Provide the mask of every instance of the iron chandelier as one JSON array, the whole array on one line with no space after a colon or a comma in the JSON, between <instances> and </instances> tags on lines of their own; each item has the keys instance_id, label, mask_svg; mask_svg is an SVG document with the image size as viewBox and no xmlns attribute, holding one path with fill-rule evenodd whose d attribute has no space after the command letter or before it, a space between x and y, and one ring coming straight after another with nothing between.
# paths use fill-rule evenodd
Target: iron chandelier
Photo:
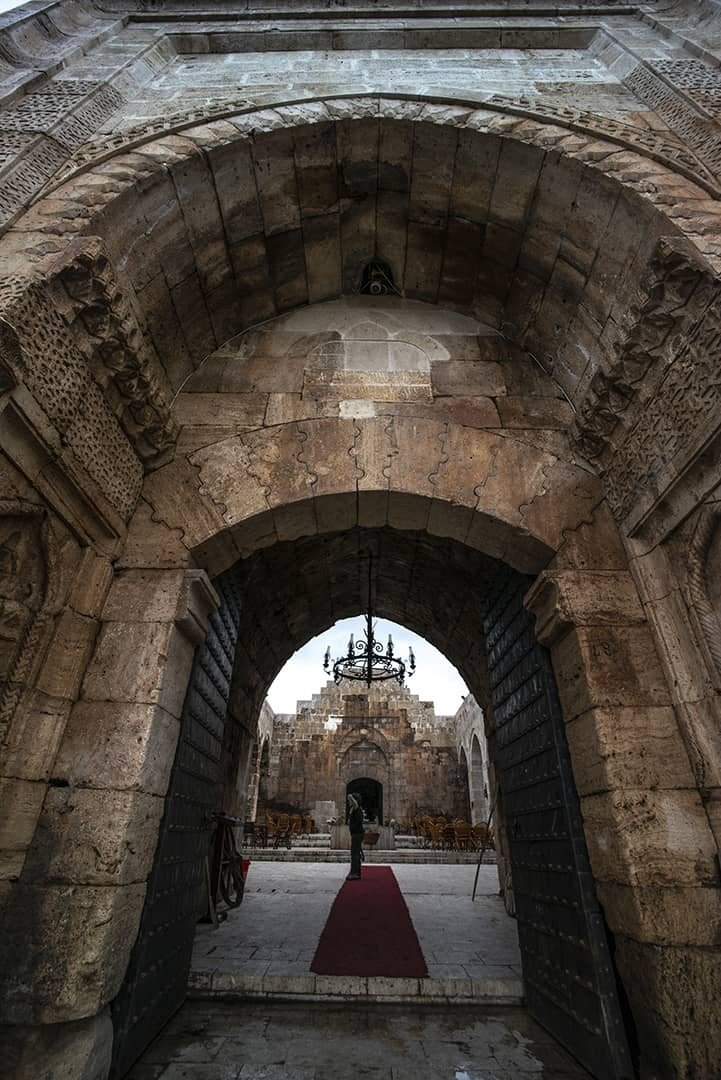
<instances>
[{"instance_id":1,"label":"iron chandelier","mask_svg":"<svg viewBox=\"0 0 721 1080\"><path fill-rule=\"evenodd\" d=\"M404 661L394 655L394 648L391 634L384 653L382 643L375 638L372 605L372 554L368 554L368 597L365 636L356 640L351 633L346 654L332 661L330 646L326 650L323 667L326 672L332 674L336 684L345 679L364 681L369 687L373 681L384 681L395 679L402 687L407 673L409 678L415 673L416 661L410 645L408 660Z\"/></svg>"}]
</instances>

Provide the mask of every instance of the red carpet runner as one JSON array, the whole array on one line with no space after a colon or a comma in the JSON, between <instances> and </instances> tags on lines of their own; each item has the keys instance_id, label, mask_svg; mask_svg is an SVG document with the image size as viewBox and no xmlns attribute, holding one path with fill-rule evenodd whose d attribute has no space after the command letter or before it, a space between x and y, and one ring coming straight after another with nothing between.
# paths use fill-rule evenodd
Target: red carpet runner
<instances>
[{"instance_id":1,"label":"red carpet runner","mask_svg":"<svg viewBox=\"0 0 721 1080\"><path fill-rule=\"evenodd\" d=\"M344 975L422 978L428 975L425 961L406 905L391 868L383 866L363 866L361 880L344 883L333 904L311 965L311 971L317 974L339 976Z\"/></svg>"}]
</instances>

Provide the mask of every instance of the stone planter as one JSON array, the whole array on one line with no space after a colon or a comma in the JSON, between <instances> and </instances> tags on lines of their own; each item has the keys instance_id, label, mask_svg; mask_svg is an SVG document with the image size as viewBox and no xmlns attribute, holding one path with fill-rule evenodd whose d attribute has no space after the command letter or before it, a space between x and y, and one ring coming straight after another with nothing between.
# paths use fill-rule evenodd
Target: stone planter
<instances>
[{"instance_id":1,"label":"stone planter","mask_svg":"<svg viewBox=\"0 0 721 1080\"><path fill-rule=\"evenodd\" d=\"M372 845L365 839L364 846L385 851L395 850L395 838L392 828L383 826L369 826L366 830L366 838L370 834L377 834L379 838L376 843ZM350 850L350 834L347 825L332 825L330 832L330 848L336 850Z\"/></svg>"}]
</instances>

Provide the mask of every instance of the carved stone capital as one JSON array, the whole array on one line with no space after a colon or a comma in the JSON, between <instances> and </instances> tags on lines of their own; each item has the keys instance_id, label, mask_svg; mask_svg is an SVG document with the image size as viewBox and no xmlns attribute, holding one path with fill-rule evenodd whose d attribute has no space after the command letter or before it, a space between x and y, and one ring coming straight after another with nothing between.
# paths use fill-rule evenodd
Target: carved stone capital
<instances>
[{"instance_id":1,"label":"carved stone capital","mask_svg":"<svg viewBox=\"0 0 721 1080\"><path fill-rule=\"evenodd\" d=\"M200 644L205 638L211 613L219 606L221 600L204 570L186 570L183 576L183 584L179 594L174 623L193 644Z\"/></svg>"},{"instance_id":2,"label":"carved stone capital","mask_svg":"<svg viewBox=\"0 0 721 1080\"><path fill-rule=\"evenodd\" d=\"M640 624L645 621L644 612L633 580L629 571L591 571L563 570L559 571L546 571L541 574L525 596L525 605L536 617L536 633L539 641L548 648L552 647L576 626Z\"/></svg>"}]
</instances>

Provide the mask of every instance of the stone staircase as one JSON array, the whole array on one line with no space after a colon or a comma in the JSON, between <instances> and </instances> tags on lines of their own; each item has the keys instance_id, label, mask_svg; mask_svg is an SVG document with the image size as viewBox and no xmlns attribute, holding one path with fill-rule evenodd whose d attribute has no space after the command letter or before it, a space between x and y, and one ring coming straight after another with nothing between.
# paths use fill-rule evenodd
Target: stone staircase
<instances>
[{"instance_id":1,"label":"stone staircase","mask_svg":"<svg viewBox=\"0 0 721 1080\"><path fill-rule=\"evenodd\" d=\"M434 850L423 847L422 837L410 835L397 835L395 839L395 849L387 850L369 847L365 849L365 860L370 863L458 864L477 864L478 852L470 851ZM291 848L263 848L243 847L244 854L253 860L291 862L347 862L350 854L346 849L331 849L331 833L312 833L293 837ZM496 864L495 850L484 851L483 864Z\"/></svg>"}]
</instances>

